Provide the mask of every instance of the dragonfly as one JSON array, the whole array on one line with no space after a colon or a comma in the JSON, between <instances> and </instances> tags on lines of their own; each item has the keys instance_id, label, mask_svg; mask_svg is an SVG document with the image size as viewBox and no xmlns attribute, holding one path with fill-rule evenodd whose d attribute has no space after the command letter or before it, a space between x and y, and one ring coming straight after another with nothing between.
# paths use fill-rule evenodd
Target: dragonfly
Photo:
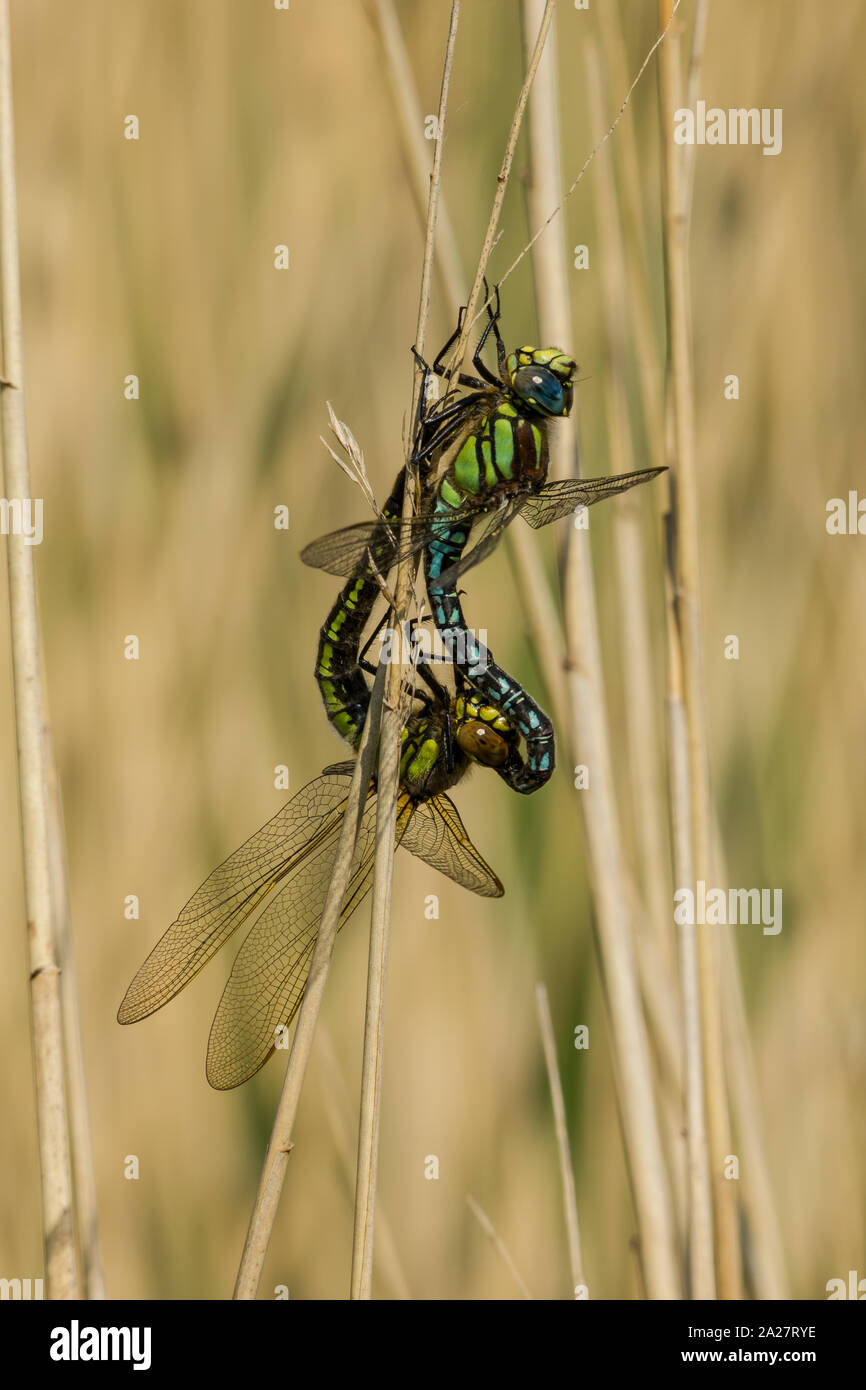
<instances>
[{"instance_id":1,"label":"dragonfly","mask_svg":"<svg viewBox=\"0 0 866 1390\"><path fill-rule=\"evenodd\" d=\"M371 696L365 673L375 676L375 669L365 657L387 619L382 621L362 648L362 634L380 593L378 584L362 573L347 581L320 629L315 675L328 719L339 734L357 750ZM469 758L494 768L509 786L525 767L519 751L519 735L500 709L471 688L459 666L454 670L456 690L453 700L429 671L429 662L419 665L423 680L433 694L415 692L429 711L431 705L440 711L452 705L451 717L443 723L443 758L448 766L452 756L447 741L455 741ZM387 503L393 521L398 519L402 499Z\"/></svg>"},{"instance_id":2,"label":"dragonfly","mask_svg":"<svg viewBox=\"0 0 866 1390\"><path fill-rule=\"evenodd\" d=\"M236 1087L255 1075L282 1041L301 1002L335 860L355 760L327 767L208 876L138 969L119 1008L118 1022L131 1025L155 1012L183 990L242 925L252 923L236 957L213 1020L207 1046L206 1077L218 1091ZM505 892L501 881L473 844L448 793L475 764L503 769L518 755L519 736L506 718L476 694L450 693L427 672L428 690L416 694L402 737L395 839L414 855L476 894L495 899ZM361 630L354 625L372 597L352 580L334 606L349 615L332 643L319 684L336 728L357 748L371 695L358 652L348 661ZM339 926L343 927L371 887L376 833L376 786L373 778L366 797ZM336 718L339 703L347 718Z\"/></svg>"},{"instance_id":3,"label":"dragonfly","mask_svg":"<svg viewBox=\"0 0 866 1390\"><path fill-rule=\"evenodd\" d=\"M422 471L421 509L399 525L406 470L401 470L381 518L334 531L307 545L300 556L306 564L340 576L386 574L402 557L422 552L432 616L451 659L462 667L471 685L512 720L526 743L526 762L513 768L511 786L520 793L532 793L549 780L555 765L554 729L548 717L514 678L502 669L467 626L456 586L461 576L493 553L510 522L519 515L535 529L651 480L665 469L649 468L603 478L548 481L550 423L568 416L573 406L575 361L559 348L524 346L508 353L499 329L501 307L497 290L472 360L477 376L460 374L457 386L470 388L464 396L450 389L442 400L423 412L410 461ZM457 328L429 368L424 362L423 399L431 377L446 375L445 358L462 330L465 309L460 311ZM492 332L496 346L498 375L489 370L481 354Z\"/></svg>"}]
</instances>

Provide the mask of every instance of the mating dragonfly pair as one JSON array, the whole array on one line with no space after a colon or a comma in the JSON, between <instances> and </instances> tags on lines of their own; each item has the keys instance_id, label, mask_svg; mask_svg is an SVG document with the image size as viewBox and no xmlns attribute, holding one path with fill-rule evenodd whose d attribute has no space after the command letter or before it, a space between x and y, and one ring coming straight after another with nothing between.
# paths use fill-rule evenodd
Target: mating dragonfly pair
<instances>
[{"instance_id":1,"label":"mating dragonfly pair","mask_svg":"<svg viewBox=\"0 0 866 1390\"><path fill-rule=\"evenodd\" d=\"M463 886L484 896L502 896L503 885L472 843L447 792L476 764L494 769L515 792L532 793L548 780L554 768L554 732L547 716L517 681L500 667L467 628L457 588L460 577L494 550L507 526L518 514L536 528L655 477L660 468L594 480L547 481L549 422L571 412L576 363L559 349L524 347L507 354L499 329L498 291L472 360L478 376L461 374L458 385L422 411L411 457L422 481L421 506L409 523L401 520L407 472L402 468L379 520L331 533L305 548L303 561L348 579L321 630L315 673L328 719L355 750L359 744L372 692L362 638L380 592L379 581L405 556L421 553L433 621L454 664L455 691L446 690L424 664L402 737L396 836L398 843ZM207 878L148 956L131 983L118 1012L119 1023L132 1023L153 1013L185 987L238 928L261 910L238 953L212 1023L207 1052L207 1079L217 1089L229 1089L248 1079L266 1062L300 1005L333 868L354 762L328 767ZM376 780L368 789L339 926L347 920L370 888L375 844ZM430 374L446 376L445 358L462 330L462 310L457 329L425 374L423 400ZM480 354L492 333L496 344L498 375L489 371Z\"/></svg>"}]
</instances>

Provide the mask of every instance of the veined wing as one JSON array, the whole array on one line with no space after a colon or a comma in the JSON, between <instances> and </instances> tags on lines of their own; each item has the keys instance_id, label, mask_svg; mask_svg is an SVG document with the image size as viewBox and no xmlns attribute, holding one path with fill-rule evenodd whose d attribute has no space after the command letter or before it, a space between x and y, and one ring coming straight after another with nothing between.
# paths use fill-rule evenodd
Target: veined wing
<instances>
[{"instance_id":1,"label":"veined wing","mask_svg":"<svg viewBox=\"0 0 866 1390\"><path fill-rule=\"evenodd\" d=\"M345 775L322 775L303 788L277 814L209 875L150 953L132 981L118 1011L118 1022L128 1024L150 1015L180 992L275 888L309 858L323 852L334 841L343 817L349 781Z\"/></svg>"},{"instance_id":2,"label":"veined wing","mask_svg":"<svg viewBox=\"0 0 866 1390\"><path fill-rule=\"evenodd\" d=\"M423 549L430 536L432 515L416 514L409 523L409 534L401 552L400 547L401 523L376 521L360 523L327 534L308 544L301 552L301 559L306 564L340 577L347 577L373 573L373 565L384 578L403 555L412 555Z\"/></svg>"},{"instance_id":3,"label":"veined wing","mask_svg":"<svg viewBox=\"0 0 866 1390\"><path fill-rule=\"evenodd\" d=\"M589 480L579 479L569 479L547 483L539 492L524 499L521 508L521 515L535 530L572 513L578 506L590 506L597 502L626 491L655 477L667 469L663 468L650 468L624 474Z\"/></svg>"},{"instance_id":4,"label":"veined wing","mask_svg":"<svg viewBox=\"0 0 866 1390\"><path fill-rule=\"evenodd\" d=\"M279 1029L288 1026L301 1003L336 855L337 836L310 856L306 856L289 883L265 909L250 930L236 958L213 1021L207 1050L207 1079L215 1089L229 1089L243 1083L262 1067L274 1049ZM343 926L371 887L376 829L376 799L372 793L362 818L351 869L350 881L338 926ZM413 819L414 804L404 791L398 799L396 835L398 843Z\"/></svg>"},{"instance_id":5,"label":"veined wing","mask_svg":"<svg viewBox=\"0 0 866 1390\"><path fill-rule=\"evenodd\" d=\"M359 523L327 534L308 544L301 552L301 559L306 564L340 577L347 577L374 573L373 566L384 577L399 561L423 550L437 534L443 534L459 525L468 532L482 518L491 517L491 524L504 509L508 509L507 523L519 508L517 499L510 499L487 510L477 499L445 512L426 505L402 526L408 526L408 536L401 532L401 523L377 521ZM466 555L452 570L459 574L478 561Z\"/></svg>"},{"instance_id":6,"label":"veined wing","mask_svg":"<svg viewBox=\"0 0 866 1390\"><path fill-rule=\"evenodd\" d=\"M591 480L573 479L548 483L536 493L528 495L520 493L510 494L494 509L483 513L476 511L468 514L466 519L478 521L473 535L478 537L457 561L442 573L437 583L438 588L453 589L461 575L490 556L497 547L506 528L517 514L521 515L535 530L567 515L581 505L588 506L648 481L667 469L651 468L626 474Z\"/></svg>"},{"instance_id":7,"label":"veined wing","mask_svg":"<svg viewBox=\"0 0 866 1390\"><path fill-rule=\"evenodd\" d=\"M495 873L471 842L455 806L447 795L441 794L415 806L414 814L403 835L402 844L414 854L467 889L487 897L501 897L504 892L503 886Z\"/></svg>"},{"instance_id":8,"label":"veined wing","mask_svg":"<svg viewBox=\"0 0 866 1390\"><path fill-rule=\"evenodd\" d=\"M526 501L520 493L507 495L494 507L486 511L463 509L453 512L454 521L466 520L469 524L476 523L473 530L473 544L467 548L457 561L442 572L436 583L436 588L448 590L454 589L460 577L472 568L490 556L497 547L506 528L517 514L521 514Z\"/></svg>"}]
</instances>

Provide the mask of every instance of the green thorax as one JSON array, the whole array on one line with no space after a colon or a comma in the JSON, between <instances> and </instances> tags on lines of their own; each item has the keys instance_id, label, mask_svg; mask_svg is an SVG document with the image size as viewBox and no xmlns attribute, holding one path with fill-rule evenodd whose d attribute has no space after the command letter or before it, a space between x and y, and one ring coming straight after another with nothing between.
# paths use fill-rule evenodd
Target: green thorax
<instances>
[{"instance_id":1,"label":"green thorax","mask_svg":"<svg viewBox=\"0 0 866 1390\"><path fill-rule=\"evenodd\" d=\"M575 362L556 348L533 348L526 345L506 357L506 385L493 391L479 405L477 413L442 482L442 499L454 507L462 497L485 498L495 492L503 494L516 490L534 491L546 481L549 455L547 430L549 419L567 417L572 405Z\"/></svg>"}]
</instances>

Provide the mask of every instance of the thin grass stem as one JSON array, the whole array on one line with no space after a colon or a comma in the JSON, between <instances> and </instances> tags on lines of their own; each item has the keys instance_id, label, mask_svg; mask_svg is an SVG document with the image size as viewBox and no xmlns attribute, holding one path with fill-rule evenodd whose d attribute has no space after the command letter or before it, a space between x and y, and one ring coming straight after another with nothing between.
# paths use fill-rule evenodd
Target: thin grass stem
<instances>
[{"instance_id":1,"label":"thin grass stem","mask_svg":"<svg viewBox=\"0 0 866 1390\"><path fill-rule=\"evenodd\" d=\"M481 1227L484 1234L488 1237L517 1285L521 1292L522 1297L526 1300L532 1300L532 1295L507 1248L484 1210L473 1196L467 1192L466 1197L467 1204Z\"/></svg>"},{"instance_id":2,"label":"thin grass stem","mask_svg":"<svg viewBox=\"0 0 866 1390\"><path fill-rule=\"evenodd\" d=\"M482 289L482 284L491 252L496 241L500 217L525 110L542 55L545 43L555 12L555 0L546 0L544 10L514 112L497 181L497 185L474 280L470 293L461 333L452 360L452 377L460 374L465 359Z\"/></svg>"},{"instance_id":3,"label":"thin grass stem","mask_svg":"<svg viewBox=\"0 0 866 1390\"><path fill-rule=\"evenodd\" d=\"M551 1095L562 1185L572 1283L573 1296L577 1297L577 1290L587 1288L581 1246L574 1174L571 1158L565 1105L547 989L542 981L536 984L536 998L540 1029Z\"/></svg>"},{"instance_id":4,"label":"thin grass stem","mask_svg":"<svg viewBox=\"0 0 866 1390\"><path fill-rule=\"evenodd\" d=\"M730 925L722 932L721 957L725 1036L732 1108L736 1124L738 1147L742 1155L742 1202L746 1223L750 1270L755 1297L762 1300L788 1300L790 1296L784 1249L776 1207L777 1197L767 1158L761 1103L755 1071L738 960L734 929ZM715 821L713 834L715 882L726 883L728 879L719 826Z\"/></svg>"},{"instance_id":5,"label":"thin grass stem","mask_svg":"<svg viewBox=\"0 0 866 1390\"><path fill-rule=\"evenodd\" d=\"M52 888L52 899L61 974L61 1001L68 1074L68 1100L77 1234L85 1298L94 1302L107 1298L99 1232L98 1207L89 1111L87 1082L80 1014L80 998L77 987L61 793L47 713L45 718L46 768L49 815L48 833Z\"/></svg>"},{"instance_id":6,"label":"thin grass stem","mask_svg":"<svg viewBox=\"0 0 866 1390\"><path fill-rule=\"evenodd\" d=\"M685 888L708 879L711 866L710 822L710 783L701 653L699 535L687 254L687 223L684 215L682 148L673 146L673 112L681 106L681 64L679 34L675 25L660 57L659 80L663 186L665 282L668 337L668 383L676 506L671 519L675 577L676 636L680 646L688 744L692 876ZM726 1179L724 1168L731 1142L721 1017L719 950L717 934L704 930L697 935L705 1096L716 1245L718 1295L725 1300L742 1296L736 1184ZM671 0L659 0L660 23L672 20Z\"/></svg>"},{"instance_id":7,"label":"thin grass stem","mask_svg":"<svg viewBox=\"0 0 866 1390\"><path fill-rule=\"evenodd\" d=\"M284 1081L245 1242L233 1296L239 1300L254 1300L275 1219L292 1145L292 1133L315 1034L343 904L350 878L359 826L369 794L382 711L386 669L383 664L378 669L347 798L330 887L325 906L289 1056Z\"/></svg>"},{"instance_id":8,"label":"thin grass stem","mask_svg":"<svg viewBox=\"0 0 866 1390\"><path fill-rule=\"evenodd\" d=\"M556 721L563 727L566 721L567 699L564 676L564 650L559 617L538 547L524 528L510 527L504 539L515 571L516 587L523 610L530 642L539 659ZM383 55L388 67L395 63L401 71L391 77L390 86L395 99L398 125L404 145L412 147L412 156L407 161L413 174L411 189L416 206L423 217L428 195L427 177L423 160L424 146L420 117L415 118L420 109L412 84L405 81L405 72L411 71L397 20L389 29ZM447 250L447 241L439 233L435 245L435 261L448 300L452 305L466 304L466 281L455 249L453 253ZM440 206L440 224L449 226L443 197ZM389 0L377 0L377 6L394 14Z\"/></svg>"},{"instance_id":9,"label":"thin grass stem","mask_svg":"<svg viewBox=\"0 0 866 1390\"><path fill-rule=\"evenodd\" d=\"M356 1182L357 1138L354 1125L349 1122L353 1107L328 1028L324 1024L319 1028L317 1056L318 1064L324 1071L324 1079L319 1089L338 1159L353 1197ZM377 1270L396 1300L407 1301L412 1297L392 1225L380 1199L377 1203L376 1218L376 1250Z\"/></svg>"},{"instance_id":10,"label":"thin grass stem","mask_svg":"<svg viewBox=\"0 0 866 1390\"><path fill-rule=\"evenodd\" d=\"M390 936L390 912L400 771L401 734L408 704L401 699L403 665L398 659L388 665L377 783L378 795L370 942L361 1087L361 1101L351 1280L351 1299L369 1299L372 1295L375 1205L383 1061L385 992ZM429 311L448 100L460 10L459 0L453 0L440 91L437 131L429 193L416 336L417 352L423 357ZM395 587L396 607L392 615L398 623L408 616L417 562L405 554L398 563ZM407 470L412 470L409 459L421 405L422 368L416 359L407 447ZM415 504L414 487L405 487L403 521L410 521Z\"/></svg>"},{"instance_id":11,"label":"thin grass stem","mask_svg":"<svg viewBox=\"0 0 866 1390\"><path fill-rule=\"evenodd\" d=\"M590 767L590 786L579 792L590 862L590 876L597 914L599 954L614 1036L614 1059L627 1160L637 1212L645 1284L652 1298L676 1298L681 1290L676 1254L676 1235L655 1101L651 1060L632 945L627 873L616 810L590 550L573 527L568 530L564 580L566 664L570 701L569 728L572 760ZM565 253L561 231L557 257L549 249L533 262L540 306L557 300ZM532 181L542 187L559 186L560 170L553 165L559 141L537 141L541 167L532 169ZM574 420L561 426L561 447L571 450L566 473L575 471ZM549 341L549 326L540 318L541 339ZM538 117L541 129L548 128L555 116ZM558 326L566 329L565 342L573 340L569 325L562 321ZM539 87L535 98L543 103L547 93Z\"/></svg>"},{"instance_id":12,"label":"thin grass stem","mask_svg":"<svg viewBox=\"0 0 866 1390\"><path fill-rule=\"evenodd\" d=\"M11 638L30 991L46 1296L54 1301L81 1297L75 1241L60 978L53 917L46 746L43 731L43 681L33 554L30 538L12 528L7 538ZM5 495L21 504L32 497L28 463L22 354L22 326L11 66L9 0L0 0L0 283L3 365L0 406Z\"/></svg>"}]
</instances>

